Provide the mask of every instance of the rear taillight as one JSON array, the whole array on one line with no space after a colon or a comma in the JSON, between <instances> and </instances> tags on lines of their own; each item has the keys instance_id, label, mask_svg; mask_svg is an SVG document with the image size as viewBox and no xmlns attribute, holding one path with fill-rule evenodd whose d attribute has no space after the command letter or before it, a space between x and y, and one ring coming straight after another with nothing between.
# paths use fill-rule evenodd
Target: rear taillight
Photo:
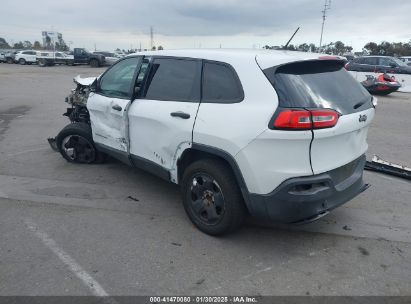
<instances>
[{"instance_id":1,"label":"rear taillight","mask_svg":"<svg viewBox=\"0 0 411 304\"><path fill-rule=\"evenodd\" d=\"M314 129L329 128L334 127L337 123L339 116L338 112L328 109L324 109L326 110L312 110L310 111L312 116L313 127Z\"/></svg>"},{"instance_id":2,"label":"rear taillight","mask_svg":"<svg viewBox=\"0 0 411 304\"><path fill-rule=\"evenodd\" d=\"M333 110L329 109L315 110L293 109L283 109L277 114L272 127L270 127L275 129L292 130L303 130L318 129L329 128L333 127L338 123L339 113Z\"/></svg>"},{"instance_id":3,"label":"rear taillight","mask_svg":"<svg viewBox=\"0 0 411 304\"><path fill-rule=\"evenodd\" d=\"M274 122L274 127L278 129L295 129L302 130L311 129L312 125L310 116L310 112L306 110L298 110L288 109L280 112Z\"/></svg>"}]
</instances>

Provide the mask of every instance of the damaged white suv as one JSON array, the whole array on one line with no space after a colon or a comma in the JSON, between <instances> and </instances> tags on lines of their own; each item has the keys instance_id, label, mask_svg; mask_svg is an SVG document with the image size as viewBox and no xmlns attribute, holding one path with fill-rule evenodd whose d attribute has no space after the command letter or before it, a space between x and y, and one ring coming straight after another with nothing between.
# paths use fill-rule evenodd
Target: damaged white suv
<instances>
[{"instance_id":1,"label":"damaged white suv","mask_svg":"<svg viewBox=\"0 0 411 304\"><path fill-rule=\"evenodd\" d=\"M110 155L131 166L143 169L171 182L181 185L184 207L191 221L203 232L213 235L229 232L240 226L247 214L279 222L296 223L313 221L356 196L367 188L362 179L365 160L367 131L375 113L372 96L344 69L344 61L316 54L279 51L184 50L139 53L122 59L97 78L75 79L78 85L66 101L73 106L65 113L72 121L50 142L69 162L90 163L103 161L106 155Z\"/></svg>"}]
</instances>

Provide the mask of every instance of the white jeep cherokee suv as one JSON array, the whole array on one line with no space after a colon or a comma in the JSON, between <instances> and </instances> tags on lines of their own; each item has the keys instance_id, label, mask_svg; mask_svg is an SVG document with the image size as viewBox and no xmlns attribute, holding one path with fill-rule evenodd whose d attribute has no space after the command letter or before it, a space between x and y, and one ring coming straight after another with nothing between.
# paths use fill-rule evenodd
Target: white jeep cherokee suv
<instances>
[{"instance_id":1,"label":"white jeep cherokee suv","mask_svg":"<svg viewBox=\"0 0 411 304\"><path fill-rule=\"evenodd\" d=\"M24 51L20 51L16 53L14 61L22 65L28 64L32 64L37 62L37 52L33 50L28 50Z\"/></svg>"},{"instance_id":2,"label":"white jeep cherokee suv","mask_svg":"<svg viewBox=\"0 0 411 304\"><path fill-rule=\"evenodd\" d=\"M279 51L203 50L183 50L139 53L120 60L98 78L76 79L77 89L65 100L73 106L66 113L72 123L67 126L50 142L68 161L84 163L101 162L107 153L131 166L143 169L171 182L181 185L184 208L192 222L205 233L216 235L231 231L240 226L247 212L254 216L286 223L297 223L315 220L340 205L352 199L367 188L362 179L367 147L367 132L375 112L372 96L344 69L343 61L319 54Z\"/></svg>"}]
</instances>

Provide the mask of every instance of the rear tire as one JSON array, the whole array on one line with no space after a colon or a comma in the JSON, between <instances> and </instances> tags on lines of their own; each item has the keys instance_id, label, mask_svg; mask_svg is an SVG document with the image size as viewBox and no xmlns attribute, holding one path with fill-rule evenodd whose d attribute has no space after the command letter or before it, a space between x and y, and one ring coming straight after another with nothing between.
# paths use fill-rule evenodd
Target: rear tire
<instances>
[{"instance_id":1,"label":"rear tire","mask_svg":"<svg viewBox=\"0 0 411 304\"><path fill-rule=\"evenodd\" d=\"M219 160L209 159L203 159L195 162L188 166L184 172L181 185L182 187L183 203L186 213L195 226L204 233L215 236L225 234L233 231L239 228L242 224L246 215L246 210L241 192L229 167L223 162Z\"/></svg>"},{"instance_id":2,"label":"rear tire","mask_svg":"<svg viewBox=\"0 0 411 304\"><path fill-rule=\"evenodd\" d=\"M39 66L42 67L46 67L47 65L47 61L44 59L39 59L38 63L39 61Z\"/></svg>"},{"instance_id":3,"label":"rear tire","mask_svg":"<svg viewBox=\"0 0 411 304\"><path fill-rule=\"evenodd\" d=\"M92 67L96 67L94 68L99 67L99 61L97 59L94 59L90 60L90 66Z\"/></svg>"},{"instance_id":4,"label":"rear tire","mask_svg":"<svg viewBox=\"0 0 411 304\"><path fill-rule=\"evenodd\" d=\"M106 158L105 154L97 150L97 149L92 138L92 132L91 128L88 124L84 123L71 123L62 129L56 138L56 144L58 149L61 154L67 161L75 163L89 164L94 163L102 163Z\"/></svg>"},{"instance_id":5,"label":"rear tire","mask_svg":"<svg viewBox=\"0 0 411 304\"><path fill-rule=\"evenodd\" d=\"M9 64L13 64L14 62L13 58L10 58L10 57L6 59L6 62Z\"/></svg>"}]
</instances>

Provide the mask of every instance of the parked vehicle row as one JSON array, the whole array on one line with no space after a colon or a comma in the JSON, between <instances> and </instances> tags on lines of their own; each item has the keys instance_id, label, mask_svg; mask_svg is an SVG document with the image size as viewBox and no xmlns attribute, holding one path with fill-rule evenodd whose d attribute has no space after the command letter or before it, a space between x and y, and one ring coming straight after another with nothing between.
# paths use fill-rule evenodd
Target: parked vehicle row
<instances>
[{"instance_id":1,"label":"parked vehicle row","mask_svg":"<svg viewBox=\"0 0 411 304\"><path fill-rule=\"evenodd\" d=\"M388 56L366 56L362 57L355 58L346 64L346 69L350 71L365 72L380 73L403 74L411 74L411 67L409 66L403 61L397 58Z\"/></svg>"},{"instance_id":2,"label":"parked vehicle row","mask_svg":"<svg viewBox=\"0 0 411 304\"><path fill-rule=\"evenodd\" d=\"M62 52L43 51L27 50L4 53L0 53L0 62L15 63L23 65L30 64L38 64L41 66L50 66L58 64L74 65L83 64L87 64L93 67L98 67L113 64L121 58L121 56L115 53L105 52L96 52L92 53L83 48L74 48L73 51L68 53Z\"/></svg>"}]
</instances>

